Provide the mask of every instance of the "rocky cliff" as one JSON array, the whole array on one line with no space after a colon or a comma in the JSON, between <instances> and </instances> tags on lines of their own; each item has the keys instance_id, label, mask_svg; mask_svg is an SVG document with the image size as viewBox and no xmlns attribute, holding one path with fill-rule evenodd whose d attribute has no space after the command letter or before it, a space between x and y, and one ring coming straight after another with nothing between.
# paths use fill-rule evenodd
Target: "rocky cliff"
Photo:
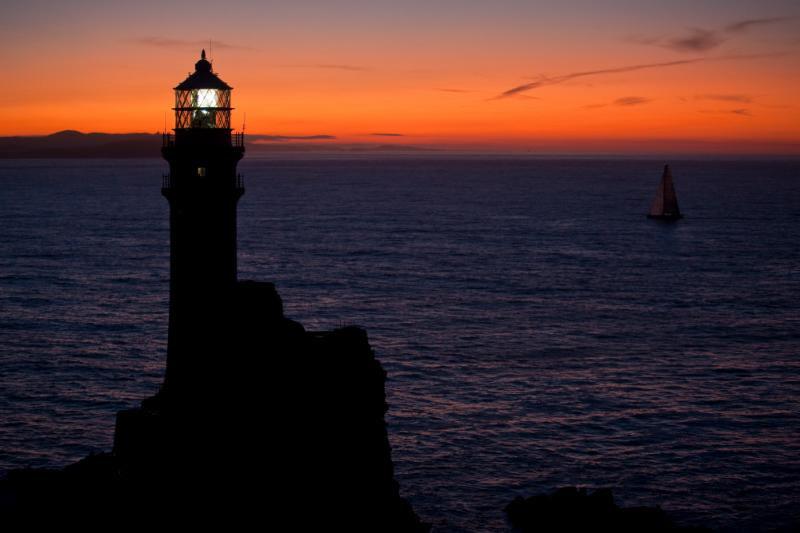
<instances>
[{"instance_id":1,"label":"rocky cliff","mask_svg":"<svg viewBox=\"0 0 800 533\"><path fill-rule=\"evenodd\" d=\"M51 521L101 522L120 525L129 522L206 526L213 524L272 530L427 531L407 502L401 498L394 477L385 421L384 370L374 356L365 332L355 326L317 334L284 317L280 297L270 283L240 282L217 305L219 312L198 327L197 357L205 362L191 383L177 388L167 383L157 395L142 402L140 407L118 413L113 452L89 457L62 470L17 470L0 483L0 508L6 519L31 523Z\"/></svg>"}]
</instances>

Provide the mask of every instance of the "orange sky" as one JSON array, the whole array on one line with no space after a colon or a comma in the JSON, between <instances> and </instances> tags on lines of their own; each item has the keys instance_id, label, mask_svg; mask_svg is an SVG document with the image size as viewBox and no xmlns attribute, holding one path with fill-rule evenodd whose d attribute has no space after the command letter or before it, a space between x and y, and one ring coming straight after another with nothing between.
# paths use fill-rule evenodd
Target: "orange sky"
<instances>
[{"instance_id":1,"label":"orange sky","mask_svg":"<svg viewBox=\"0 0 800 533\"><path fill-rule=\"evenodd\" d=\"M5 75L0 135L37 135L64 129L115 132L160 131L172 102L171 88L188 75L206 39L214 38L213 67L234 89L234 124L239 125L246 111L248 132L288 136L333 135L337 142L390 142L451 147L557 151L639 151L639 144L650 151L765 153L800 153L800 6L790 1L732 2L644 1L593 2L576 0L562 2L441 0L437 2L332 1L262 2L174 2L167 6L146 0L128 5L87 0L54 5L33 0L3 4L0 20L0 57Z\"/></svg>"}]
</instances>

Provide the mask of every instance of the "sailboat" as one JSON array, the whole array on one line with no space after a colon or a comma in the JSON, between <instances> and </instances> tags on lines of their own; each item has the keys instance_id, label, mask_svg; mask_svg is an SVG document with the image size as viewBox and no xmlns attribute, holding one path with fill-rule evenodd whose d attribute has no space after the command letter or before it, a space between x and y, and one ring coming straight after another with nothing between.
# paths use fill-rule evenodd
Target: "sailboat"
<instances>
[{"instance_id":1,"label":"sailboat","mask_svg":"<svg viewBox=\"0 0 800 533\"><path fill-rule=\"evenodd\" d=\"M682 218L679 208L676 194L669 165L665 165L661 181L647 217L649 218L667 221L673 221Z\"/></svg>"}]
</instances>

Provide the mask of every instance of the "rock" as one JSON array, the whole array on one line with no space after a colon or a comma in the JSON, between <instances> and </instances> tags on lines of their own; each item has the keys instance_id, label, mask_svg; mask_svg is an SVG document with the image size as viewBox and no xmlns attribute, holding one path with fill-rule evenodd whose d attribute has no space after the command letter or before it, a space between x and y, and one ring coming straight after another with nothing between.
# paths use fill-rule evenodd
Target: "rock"
<instances>
[{"instance_id":1,"label":"rock","mask_svg":"<svg viewBox=\"0 0 800 533\"><path fill-rule=\"evenodd\" d=\"M594 531L610 531L622 533L638 533L642 532L655 533L668 532L699 533L711 531L704 528L690 528L677 526L660 507L643 507L621 508L615 504L611 489L600 488L589 494L585 488L563 487L550 494L535 495L527 498L517 497L505 507L505 511L513 527L525 533L577 532Z\"/></svg>"},{"instance_id":2,"label":"rock","mask_svg":"<svg viewBox=\"0 0 800 533\"><path fill-rule=\"evenodd\" d=\"M211 524L243 524L248 529L317 531L328 530L407 532L428 531L401 495L395 481L385 421L385 372L374 356L365 331L354 327L313 333L283 316L283 305L272 283L241 282L219 303L219 315L203 325L203 343L194 344L192 356L203 362L179 388L166 382L157 395L142 402L140 407L118 413L113 452L89 457L62 470L17 470L0 483L0 510L4 517L34 525L58 518L59 523L110 520L116 525L130 522L207 526Z\"/></svg>"}]
</instances>

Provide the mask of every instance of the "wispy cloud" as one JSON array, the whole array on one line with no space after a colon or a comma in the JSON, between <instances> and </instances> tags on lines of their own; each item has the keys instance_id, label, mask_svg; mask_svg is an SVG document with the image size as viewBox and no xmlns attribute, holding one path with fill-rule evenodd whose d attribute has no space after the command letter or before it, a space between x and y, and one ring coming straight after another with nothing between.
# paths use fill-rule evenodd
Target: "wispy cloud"
<instances>
[{"instance_id":1,"label":"wispy cloud","mask_svg":"<svg viewBox=\"0 0 800 533\"><path fill-rule=\"evenodd\" d=\"M369 67L361 66L357 65L343 64L317 64L312 66L315 68L336 70L355 71L368 71L373 70Z\"/></svg>"},{"instance_id":2,"label":"wispy cloud","mask_svg":"<svg viewBox=\"0 0 800 533\"><path fill-rule=\"evenodd\" d=\"M230 43L222 41L210 40L185 40L169 38L155 37L144 37L133 40L135 43L147 46L163 48L206 48L229 49L252 50L252 47Z\"/></svg>"},{"instance_id":3,"label":"wispy cloud","mask_svg":"<svg viewBox=\"0 0 800 533\"><path fill-rule=\"evenodd\" d=\"M434 90L442 92L457 93L468 93L473 92L475 91L465 89L451 88L435 88Z\"/></svg>"},{"instance_id":4,"label":"wispy cloud","mask_svg":"<svg viewBox=\"0 0 800 533\"><path fill-rule=\"evenodd\" d=\"M307 69L315 69L336 70L354 72L365 72L374 70L370 67L360 65L332 63L319 63L315 64L289 64L277 65L282 68Z\"/></svg>"},{"instance_id":5,"label":"wispy cloud","mask_svg":"<svg viewBox=\"0 0 800 533\"><path fill-rule=\"evenodd\" d=\"M401 133L381 132L378 132L374 133L370 133L369 135L373 136L386 137L401 137L405 136L405 135Z\"/></svg>"},{"instance_id":6,"label":"wispy cloud","mask_svg":"<svg viewBox=\"0 0 800 533\"><path fill-rule=\"evenodd\" d=\"M743 20L730 24L724 28L726 32L733 33L739 33L747 31L754 27L775 24L799 18L795 16L780 16L782 17L777 17L753 19L749 19Z\"/></svg>"},{"instance_id":7,"label":"wispy cloud","mask_svg":"<svg viewBox=\"0 0 800 533\"><path fill-rule=\"evenodd\" d=\"M725 39L719 35L716 31L697 28L693 28L688 34L683 36L670 38L660 44L661 46L683 52L704 52L716 48L725 42Z\"/></svg>"},{"instance_id":8,"label":"wispy cloud","mask_svg":"<svg viewBox=\"0 0 800 533\"><path fill-rule=\"evenodd\" d=\"M652 99L638 96L628 96L619 98L610 103L605 103L591 104L583 106L584 109L597 109L609 106L610 105L625 107L634 106L645 104L653 101Z\"/></svg>"},{"instance_id":9,"label":"wispy cloud","mask_svg":"<svg viewBox=\"0 0 800 533\"><path fill-rule=\"evenodd\" d=\"M752 117L753 115L749 109L743 108L736 108L738 109L716 110L701 110L698 112L709 114L735 115L747 117Z\"/></svg>"},{"instance_id":10,"label":"wispy cloud","mask_svg":"<svg viewBox=\"0 0 800 533\"><path fill-rule=\"evenodd\" d=\"M719 29L699 28L690 28L683 35L654 37L640 36L630 36L626 40L637 44L652 45L670 49L680 52L688 52L692 53L709 51L718 47L737 35L745 33L754 28L776 24L797 19L797 16L781 16L777 17L746 19L733 22Z\"/></svg>"},{"instance_id":11,"label":"wispy cloud","mask_svg":"<svg viewBox=\"0 0 800 533\"><path fill-rule=\"evenodd\" d=\"M649 69L656 69L712 61L748 60L779 57L786 55L782 52L774 52L770 53L748 54L735 54L707 57L703 57L665 62L643 64L586 71L576 72L553 77L539 76L535 81L513 87L488 100L494 100L524 96L523 93L543 87L560 84L577 78L624 73Z\"/></svg>"},{"instance_id":12,"label":"wispy cloud","mask_svg":"<svg viewBox=\"0 0 800 533\"><path fill-rule=\"evenodd\" d=\"M613 104L617 106L633 106L645 104L650 102L653 100L648 98L636 96L629 96L627 97L622 97L614 100Z\"/></svg>"},{"instance_id":13,"label":"wispy cloud","mask_svg":"<svg viewBox=\"0 0 800 533\"><path fill-rule=\"evenodd\" d=\"M694 95L696 100L709 100L729 102L748 103L752 103L754 99L752 96L744 94L702 94L698 95Z\"/></svg>"},{"instance_id":14,"label":"wispy cloud","mask_svg":"<svg viewBox=\"0 0 800 533\"><path fill-rule=\"evenodd\" d=\"M316 140L331 140L336 139L336 136L323 134L299 136L281 135L269 135L255 134L253 135L248 135L249 138L254 140L256 143L277 142L281 142L299 140L311 141Z\"/></svg>"},{"instance_id":15,"label":"wispy cloud","mask_svg":"<svg viewBox=\"0 0 800 533\"><path fill-rule=\"evenodd\" d=\"M700 62L705 60L705 58L698 58L656 63L643 64L586 71L575 72L553 77L541 77L535 81L517 86L503 92L491 99L501 99L518 96L529 91L543 87L560 84L574 79L592 76L623 73L649 69L665 68L674 66L690 64Z\"/></svg>"}]
</instances>

